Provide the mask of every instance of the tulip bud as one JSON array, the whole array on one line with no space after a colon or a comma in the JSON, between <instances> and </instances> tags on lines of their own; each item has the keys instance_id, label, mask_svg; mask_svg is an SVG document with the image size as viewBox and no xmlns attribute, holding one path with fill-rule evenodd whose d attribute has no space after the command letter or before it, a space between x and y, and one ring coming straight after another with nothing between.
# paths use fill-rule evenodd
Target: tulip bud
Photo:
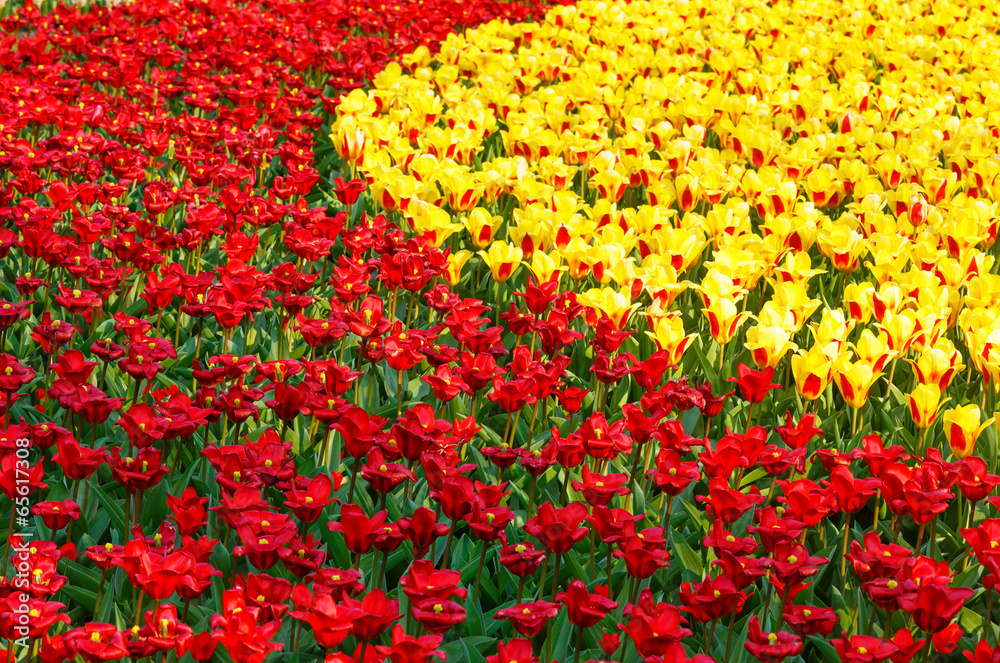
<instances>
[{"instance_id":1,"label":"tulip bud","mask_svg":"<svg viewBox=\"0 0 1000 663\"><path fill-rule=\"evenodd\" d=\"M346 116L333 136L334 147L343 159L351 166L358 166L362 165L366 143L368 138L366 133L352 116Z\"/></svg>"},{"instance_id":2,"label":"tulip bud","mask_svg":"<svg viewBox=\"0 0 1000 663\"><path fill-rule=\"evenodd\" d=\"M462 275L462 269L471 257L472 253L466 250L460 250L450 256L444 274L446 280L451 286L455 286L460 282Z\"/></svg>"}]
</instances>

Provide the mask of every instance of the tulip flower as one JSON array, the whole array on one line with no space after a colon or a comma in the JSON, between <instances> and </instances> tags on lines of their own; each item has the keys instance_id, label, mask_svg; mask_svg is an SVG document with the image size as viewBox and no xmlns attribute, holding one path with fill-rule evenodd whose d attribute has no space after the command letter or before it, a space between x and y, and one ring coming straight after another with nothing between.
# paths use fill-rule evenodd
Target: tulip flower
<instances>
[{"instance_id":1,"label":"tulip flower","mask_svg":"<svg viewBox=\"0 0 1000 663\"><path fill-rule=\"evenodd\" d=\"M891 642L887 642L875 637L867 635L858 635L848 636L846 632L842 632L841 638L834 639L831 641L842 661L850 661L854 663L879 663L893 656L899 651L898 647Z\"/></svg>"},{"instance_id":2,"label":"tulip flower","mask_svg":"<svg viewBox=\"0 0 1000 663\"><path fill-rule=\"evenodd\" d=\"M739 327L749 314L739 312L733 300L721 297L712 301L703 311L710 324L712 336L720 346L727 344L732 339Z\"/></svg>"},{"instance_id":3,"label":"tulip flower","mask_svg":"<svg viewBox=\"0 0 1000 663\"><path fill-rule=\"evenodd\" d=\"M718 619L723 616L741 610L746 597L745 593L737 589L734 583L730 579L723 576L713 577L709 576L699 583L682 583L680 591L681 610L689 614L698 621L704 623Z\"/></svg>"},{"instance_id":4,"label":"tulip flower","mask_svg":"<svg viewBox=\"0 0 1000 663\"><path fill-rule=\"evenodd\" d=\"M814 349L802 354L793 355L790 360L797 391L804 400L813 401L820 397L825 391L833 374L833 361L822 349Z\"/></svg>"},{"instance_id":5,"label":"tulip flower","mask_svg":"<svg viewBox=\"0 0 1000 663\"><path fill-rule=\"evenodd\" d=\"M754 615L749 619L748 626L747 640L744 644L745 649L753 656L764 663L776 663L790 656L796 656L802 651L803 643L799 636L787 632L769 633L762 632L758 617Z\"/></svg>"},{"instance_id":6,"label":"tulip flower","mask_svg":"<svg viewBox=\"0 0 1000 663\"><path fill-rule=\"evenodd\" d=\"M969 456L974 452L977 439L984 429L993 423L992 418L980 425L981 415L979 407L973 404L969 404L946 411L943 416L943 423L945 435L953 454L959 459L963 459Z\"/></svg>"},{"instance_id":7,"label":"tulip flower","mask_svg":"<svg viewBox=\"0 0 1000 663\"><path fill-rule=\"evenodd\" d=\"M496 231L503 222L503 218L498 216L492 216L487 213L485 209L478 207L471 210L469 214L463 217L463 222L471 237L474 245L480 249L486 249L492 242Z\"/></svg>"},{"instance_id":8,"label":"tulip flower","mask_svg":"<svg viewBox=\"0 0 1000 663\"><path fill-rule=\"evenodd\" d=\"M386 519L388 512L384 510L375 514L369 519L361 508L354 504L345 504L341 510L340 520L327 523L327 529L339 532L344 536L345 546L356 555L361 555L368 551L373 544L378 531Z\"/></svg>"},{"instance_id":9,"label":"tulip flower","mask_svg":"<svg viewBox=\"0 0 1000 663\"><path fill-rule=\"evenodd\" d=\"M443 640L443 635L433 633L425 636L415 637L407 635L401 625L397 624L392 629L391 646L375 645L377 655L388 659L393 663L416 663L424 661L429 661L433 658L444 660L446 654L437 648Z\"/></svg>"},{"instance_id":10,"label":"tulip flower","mask_svg":"<svg viewBox=\"0 0 1000 663\"><path fill-rule=\"evenodd\" d=\"M966 599L970 598L974 594L974 590L965 587L955 588L944 587L933 584L921 584L914 594L905 595L899 599L900 607L912 616L916 625L927 633L935 634L946 628L962 608Z\"/></svg>"},{"instance_id":11,"label":"tulip flower","mask_svg":"<svg viewBox=\"0 0 1000 663\"><path fill-rule=\"evenodd\" d=\"M556 508L549 501L538 506L537 515L531 518L524 526L524 530L539 540L544 548L549 552L558 555L565 553L577 542L583 539L587 535L588 530L579 526L583 519L587 514L587 508L583 503L574 502L563 508Z\"/></svg>"},{"instance_id":12,"label":"tulip flower","mask_svg":"<svg viewBox=\"0 0 1000 663\"><path fill-rule=\"evenodd\" d=\"M1000 485L1000 476L988 472L988 467L984 459L974 456L963 459L959 473L959 477L956 482L965 498L973 503L982 501L996 486Z\"/></svg>"},{"instance_id":13,"label":"tulip flower","mask_svg":"<svg viewBox=\"0 0 1000 663\"><path fill-rule=\"evenodd\" d=\"M526 638L532 638L541 633L550 619L554 618L559 613L560 605L546 601L536 601L531 603L516 604L510 607L499 610L495 613L495 618L509 620L516 632Z\"/></svg>"},{"instance_id":14,"label":"tulip flower","mask_svg":"<svg viewBox=\"0 0 1000 663\"><path fill-rule=\"evenodd\" d=\"M369 138L363 128L359 126L354 117L346 116L344 121L336 126L332 135L334 146L340 155L352 168L364 165L365 148Z\"/></svg>"},{"instance_id":15,"label":"tulip flower","mask_svg":"<svg viewBox=\"0 0 1000 663\"><path fill-rule=\"evenodd\" d=\"M943 337L936 344L920 353L918 358L915 362L911 362L918 380L922 384L935 384L942 392L947 389L953 377L965 368L960 354L949 339Z\"/></svg>"},{"instance_id":16,"label":"tulip flower","mask_svg":"<svg viewBox=\"0 0 1000 663\"><path fill-rule=\"evenodd\" d=\"M522 259L523 253L521 249L508 244L498 243L492 243L487 251L480 251L479 255L491 271L494 281L499 284L505 283L510 278Z\"/></svg>"},{"instance_id":17,"label":"tulip flower","mask_svg":"<svg viewBox=\"0 0 1000 663\"><path fill-rule=\"evenodd\" d=\"M606 586L600 585L595 588L595 593L591 594L580 580L575 579L570 584L566 591L558 593L555 598L566 606L570 622L581 628L588 628L603 619L607 613L618 607L618 603L608 598L608 590Z\"/></svg>"},{"instance_id":18,"label":"tulip flower","mask_svg":"<svg viewBox=\"0 0 1000 663\"><path fill-rule=\"evenodd\" d=\"M762 402L769 390L778 389L782 385L770 383L774 373L774 367L767 367L760 371L751 369L740 361L737 367L737 377L731 377L727 380L737 384L744 399L753 405Z\"/></svg>"},{"instance_id":19,"label":"tulip flower","mask_svg":"<svg viewBox=\"0 0 1000 663\"><path fill-rule=\"evenodd\" d=\"M66 651L72 657L80 656L88 662L112 660L127 657L126 641L125 634L110 624L94 623L89 623L84 627L79 627L72 629L63 635L63 640Z\"/></svg>"}]
</instances>

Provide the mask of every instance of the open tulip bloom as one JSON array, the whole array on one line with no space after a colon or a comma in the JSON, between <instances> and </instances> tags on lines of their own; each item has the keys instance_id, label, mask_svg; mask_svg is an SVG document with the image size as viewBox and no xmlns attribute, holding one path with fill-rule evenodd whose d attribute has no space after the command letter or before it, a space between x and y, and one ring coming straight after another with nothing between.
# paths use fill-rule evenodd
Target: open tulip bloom
<instances>
[{"instance_id":1,"label":"open tulip bloom","mask_svg":"<svg viewBox=\"0 0 1000 663\"><path fill-rule=\"evenodd\" d=\"M297 659L330 663L817 662L1000 661L1000 504L997 444L1000 415L1000 173L999 20L990 3L830 0L669 3L619 0L404 0L382 3L301 0L60 3L11 0L0 7L0 514L7 514L0 567L0 653L11 663L136 660L259 663Z\"/></svg>"}]
</instances>

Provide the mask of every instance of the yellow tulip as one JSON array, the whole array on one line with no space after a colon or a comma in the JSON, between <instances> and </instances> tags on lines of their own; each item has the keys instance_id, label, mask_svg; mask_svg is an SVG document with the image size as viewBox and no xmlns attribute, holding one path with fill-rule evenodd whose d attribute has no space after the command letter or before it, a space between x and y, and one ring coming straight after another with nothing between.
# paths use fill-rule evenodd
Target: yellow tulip
<instances>
[{"instance_id":1,"label":"yellow tulip","mask_svg":"<svg viewBox=\"0 0 1000 663\"><path fill-rule=\"evenodd\" d=\"M816 344L824 348L832 343L836 343L838 348L843 346L855 325L855 320L845 317L841 309L824 309L819 323L812 323L811 330Z\"/></svg>"},{"instance_id":2,"label":"yellow tulip","mask_svg":"<svg viewBox=\"0 0 1000 663\"><path fill-rule=\"evenodd\" d=\"M915 425L921 429L927 429L933 424L940 404L941 391L935 384L926 384L920 383L911 393L906 395L911 417Z\"/></svg>"},{"instance_id":3,"label":"yellow tulip","mask_svg":"<svg viewBox=\"0 0 1000 663\"><path fill-rule=\"evenodd\" d=\"M834 368L834 379L842 396L849 406L856 410L864 405L868 398L870 389L882 374L864 361L851 362L848 354L843 354L836 362Z\"/></svg>"},{"instance_id":4,"label":"yellow tulip","mask_svg":"<svg viewBox=\"0 0 1000 663\"><path fill-rule=\"evenodd\" d=\"M870 320L874 311L873 307L874 287L870 282L863 282L861 283L850 283L845 287L843 300L849 316L857 323L862 324L867 324Z\"/></svg>"},{"instance_id":5,"label":"yellow tulip","mask_svg":"<svg viewBox=\"0 0 1000 663\"><path fill-rule=\"evenodd\" d=\"M696 284L691 285L694 289L698 290L701 295L706 306L709 306L711 302L721 298L732 299L738 302L746 291L738 287L731 278L722 272L710 269L700 285Z\"/></svg>"},{"instance_id":6,"label":"yellow tulip","mask_svg":"<svg viewBox=\"0 0 1000 663\"><path fill-rule=\"evenodd\" d=\"M755 363L760 369L769 368L774 368L787 352L796 350L798 346L790 340L790 334L785 329L775 326L766 326L759 324L747 330L746 335L745 347L750 350Z\"/></svg>"},{"instance_id":7,"label":"yellow tulip","mask_svg":"<svg viewBox=\"0 0 1000 663\"><path fill-rule=\"evenodd\" d=\"M461 280L463 267L473 255L470 251L464 250L459 250L449 256L448 264L444 272L445 280L452 286L456 286Z\"/></svg>"},{"instance_id":8,"label":"yellow tulip","mask_svg":"<svg viewBox=\"0 0 1000 663\"><path fill-rule=\"evenodd\" d=\"M846 225L838 224L821 233L818 239L820 250L831 262L836 270L848 274L852 273L857 270L860 265L860 256L867 250L867 243L862 235Z\"/></svg>"},{"instance_id":9,"label":"yellow tulip","mask_svg":"<svg viewBox=\"0 0 1000 663\"><path fill-rule=\"evenodd\" d=\"M677 177L674 182L678 207L685 212L693 210L698 205L701 193L698 178L688 174L682 174Z\"/></svg>"},{"instance_id":10,"label":"yellow tulip","mask_svg":"<svg viewBox=\"0 0 1000 663\"><path fill-rule=\"evenodd\" d=\"M494 242L487 251L478 251L479 255L490 269L494 279L499 283L504 283L512 276L514 271L521 261L523 256L522 250L510 244L503 242Z\"/></svg>"},{"instance_id":11,"label":"yellow tulip","mask_svg":"<svg viewBox=\"0 0 1000 663\"><path fill-rule=\"evenodd\" d=\"M364 161L365 149L368 139L368 135L353 116L345 116L339 123L331 136L336 150L346 163L352 167L362 166Z\"/></svg>"},{"instance_id":12,"label":"yellow tulip","mask_svg":"<svg viewBox=\"0 0 1000 663\"><path fill-rule=\"evenodd\" d=\"M919 355L916 361L911 361L918 380L922 383L934 384L942 391L947 389L953 377L965 368L960 354L949 339L941 338L933 346L924 349Z\"/></svg>"},{"instance_id":13,"label":"yellow tulip","mask_svg":"<svg viewBox=\"0 0 1000 663\"><path fill-rule=\"evenodd\" d=\"M992 423L992 418L985 423L981 423L981 411L977 405L969 404L946 411L943 415L943 423L945 435L953 454L960 460L966 458L974 452L979 434Z\"/></svg>"},{"instance_id":14,"label":"yellow tulip","mask_svg":"<svg viewBox=\"0 0 1000 663\"><path fill-rule=\"evenodd\" d=\"M597 190L602 197L612 202L617 203L623 195L629 183L629 179L622 173L620 169L603 170L590 178L589 184L590 188Z\"/></svg>"},{"instance_id":15,"label":"yellow tulip","mask_svg":"<svg viewBox=\"0 0 1000 663\"><path fill-rule=\"evenodd\" d=\"M725 345L732 339L739 327L749 314L744 312L739 312L733 300L725 297L719 297L710 303L703 311L710 324L712 337L721 345Z\"/></svg>"},{"instance_id":16,"label":"yellow tulip","mask_svg":"<svg viewBox=\"0 0 1000 663\"><path fill-rule=\"evenodd\" d=\"M683 322L679 312L657 318L653 324L653 332L647 331L646 333L654 342L659 350L666 351L669 355L669 363L679 364L685 350L696 336L696 334L684 335Z\"/></svg>"},{"instance_id":17,"label":"yellow tulip","mask_svg":"<svg viewBox=\"0 0 1000 663\"><path fill-rule=\"evenodd\" d=\"M538 283L545 283L554 279L558 279L566 268L562 264L562 257L557 253L551 254L537 251L532 254L531 262L527 264L529 269Z\"/></svg>"},{"instance_id":18,"label":"yellow tulip","mask_svg":"<svg viewBox=\"0 0 1000 663\"><path fill-rule=\"evenodd\" d=\"M888 347L888 339L884 331L875 336L869 329L864 329L857 343L852 346L857 354L858 360L869 365L876 371L881 371L889 359L893 358L896 354Z\"/></svg>"},{"instance_id":19,"label":"yellow tulip","mask_svg":"<svg viewBox=\"0 0 1000 663\"><path fill-rule=\"evenodd\" d=\"M912 310L904 310L897 314L887 311L882 322L876 325L880 329L886 332L890 348L897 352L898 356L903 356L908 352L918 331L916 315Z\"/></svg>"},{"instance_id":20,"label":"yellow tulip","mask_svg":"<svg viewBox=\"0 0 1000 663\"><path fill-rule=\"evenodd\" d=\"M802 398L807 401L814 401L823 394L832 377L833 361L822 349L816 347L804 353L793 355L790 360L797 391Z\"/></svg>"},{"instance_id":21,"label":"yellow tulip","mask_svg":"<svg viewBox=\"0 0 1000 663\"><path fill-rule=\"evenodd\" d=\"M503 221L503 217L490 215L485 209L476 207L467 215L461 218L472 239L473 244L480 249L485 249L492 241L495 233Z\"/></svg>"},{"instance_id":22,"label":"yellow tulip","mask_svg":"<svg viewBox=\"0 0 1000 663\"><path fill-rule=\"evenodd\" d=\"M456 177L451 180L448 185L448 200L452 209L458 212L467 212L475 208L484 192L484 186L467 180L460 177Z\"/></svg>"},{"instance_id":23,"label":"yellow tulip","mask_svg":"<svg viewBox=\"0 0 1000 663\"><path fill-rule=\"evenodd\" d=\"M579 303L591 309L598 314L594 319L594 324L602 315L607 317L618 330L624 329L630 315L639 305L633 304L626 293L616 291L611 288L593 288L578 296Z\"/></svg>"},{"instance_id":24,"label":"yellow tulip","mask_svg":"<svg viewBox=\"0 0 1000 663\"><path fill-rule=\"evenodd\" d=\"M810 254L804 251L790 251L787 255L782 265L776 268L775 272L780 282L807 283L812 277L827 273L826 270L812 268Z\"/></svg>"}]
</instances>

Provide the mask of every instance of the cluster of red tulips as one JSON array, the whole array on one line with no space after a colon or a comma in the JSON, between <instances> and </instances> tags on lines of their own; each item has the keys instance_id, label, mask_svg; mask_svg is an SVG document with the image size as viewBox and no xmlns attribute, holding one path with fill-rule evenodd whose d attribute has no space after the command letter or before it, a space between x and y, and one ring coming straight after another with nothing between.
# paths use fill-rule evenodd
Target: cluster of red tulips
<instances>
[{"instance_id":1,"label":"cluster of red tulips","mask_svg":"<svg viewBox=\"0 0 1000 663\"><path fill-rule=\"evenodd\" d=\"M449 246L367 208L367 180L343 167L323 133L343 91L363 85L390 60L421 47L433 50L455 29L495 19L539 20L547 5L480 0L212 3L139 0L116 7L18 8L0 21L0 485L9 519L0 582L0 631L8 661L325 661L332 663L643 661L654 663L805 660L862 663L960 655L975 663L1000 662L990 606L1000 571L1000 518L988 517L1000 479L977 455L950 462L933 446L916 454L869 429L850 439L799 410L770 367L757 371L739 362L697 380L668 350L656 350L634 320L596 315L559 276L543 282L522 271L498 288L488 269L452 286Z\"/></svg>"}]
</instances>

